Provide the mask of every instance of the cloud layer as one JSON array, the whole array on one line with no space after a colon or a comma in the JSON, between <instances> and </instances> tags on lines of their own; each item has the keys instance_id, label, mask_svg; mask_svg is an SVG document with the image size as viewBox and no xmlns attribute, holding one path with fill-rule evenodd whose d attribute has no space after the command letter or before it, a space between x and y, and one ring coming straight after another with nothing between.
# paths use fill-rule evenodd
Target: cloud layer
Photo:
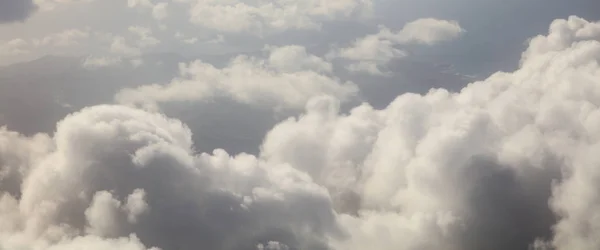
<instances>
[{"instance_id":1,"label":"cloud layer","mask_svg":"<svg viewBox=\"0 0 600 250\"><path fill-rule=\"evenodd\" d=\"M333 1L319 0L311 0L299 2L283 0L267 1L252 1L234 0L230 1L202 0L181 0L178 2L186 2L189 6L190 21L197 25L225 32L250 32L259 34L282 31L290 29L319 29L323 21L339 18L345 18L369 14L373 4L372 0L337 0Z\"/></svg>"},{"instance_id":2,"label":"cloud layer","mask_svg":"<svg viewBox=\"0 0 600 250\"><path fill-rule=\"evenodd\" d=\"M205 249L238 250L262 249L359 250L365 249L394 250L476 250L483 249L588 250L600 248L600 191L597 152L600 148L600 65L600 25L574 16L552 22L547 34L532 38L522 56L519 68L513 72L499 72L482 81L473 82L456 93L436 88L425 94L402 94L386 107L378 110L366 102L344 113L341 104L360 93L355 84L336 78L333 63L297 45L265 47L266 56L241 55L221 68L199 60L180 66L180 76L165 85L157 84L121 90L115 100L130 106L103 105L84 108L58 122L55 133L26 136L0 128L0 249L112 249L135 250ZM165 102L202 101L224 97L243 104L272 108L303 109L303 113L280 122L267 133L258 154L231 155L222 149L198 153L192 140L193 132L182 122L157 112ZM314 0L301 4L278 0L273 4L252 4L241 1L188 1L192 20L222 30L313 28L322 17L354 15L359 6L371 3L347 0L326 2ZM377 67L405 54L394 45L431 44L456 38L465 31L455 22L423 18L406 25L398 33L382 27L379 33L357 40L351 47L334 52L335 56L357 61L375 61ZM141 48L159 44L149 28L134 25L128 29L136 38L135 43L118 36L107 36L116 54L139 56ZM88 37L73 30L40 40L40 44L61 44ZM121 58L87 57L83 63L91 68L121 63ZM129 0L128 7L154 10L161 4ZM0 45L17 54L24 43L16 39ZM221 23L202 11L209 9L223 14Z\"/></svg>"}]
</instances>

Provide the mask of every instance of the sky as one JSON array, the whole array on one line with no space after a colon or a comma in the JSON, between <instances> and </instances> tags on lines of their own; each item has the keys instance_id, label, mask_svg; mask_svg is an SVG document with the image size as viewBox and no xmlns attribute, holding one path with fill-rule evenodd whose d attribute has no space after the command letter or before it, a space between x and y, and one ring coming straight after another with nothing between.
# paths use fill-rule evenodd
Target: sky
<instances>
[{"instance_id":1,"label":"sky","mask_svg":"<svg viewBox=\"0 0 600 250\"><path fill-rule=\"evenodd\" d=\"M600 248L600 163L596 156L600 143L600 3L594 0L177 0L0 0L0 250L73 250L77 249L158 250L202 249L219 250L509 250L592 250Z\"/></svg>"}]
</instances>

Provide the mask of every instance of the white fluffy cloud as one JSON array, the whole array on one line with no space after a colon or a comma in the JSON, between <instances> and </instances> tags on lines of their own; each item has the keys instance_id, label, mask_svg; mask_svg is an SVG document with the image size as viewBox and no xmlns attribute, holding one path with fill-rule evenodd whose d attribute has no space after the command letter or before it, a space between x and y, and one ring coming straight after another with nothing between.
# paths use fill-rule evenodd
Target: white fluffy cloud
<instances>
[{"instance_id":1,"label":"white fluffy cloud","mask_svg":"<svg viewBox=\"0 0 600 250\"><path fill-rule=\"evenodd\" d=\"M41 134L31 138L25 138L14 132L9 131L4 127L0 127L0 188L1 192L5 192L14 195L20 193L20 186L24 177L28 175L30 170L31 166L36 164L46 152L51 149L51 140L48 136Z\"/></svg>"},{"instance_id":2,"label":"white fluffy cloud","mask_svg":"<svg viewBox=\"0 0 600 250\"><path fill-rule=\"evenodd\" d=\"M346 67L353 72L365 72L375 75L385 75L389 72L383 72L381 68L385 66L392 60L406 56L407 53L396 47L400 45L413 44L418 44L433 45L437 43L458 38L464 31L457 22L429 18L425 19L419 19L405 25L401 31L395 33L381 25L378 33L365 36L356 40L348 47L334 50L330 52L329 57L340 57L354 62Z\"/></svg>"},{"instance_id":3,"label":"white fluffy cloud","mask_svg":"<svg viewBox=\"0 0 600 250\"><path fill-rule=\"evenodd\" d=\"M600 24L573 17L552 22L548 34L532 38L516 72L500 72L453 93L437 88L426 94L403 94L383 110L363 104L346 113L340 112L341 102L356 93L356 87L332 76L332 64L298 46L268 47L268 58L239 56L222 69L199 61L181 66L181 76L166 85L152 85L122 91L116 98L123 103L151 105L169 101L201 100L222 95L243 103L305 107L305 113L279 123L266 136L259 155L230 155L222 149L209 153L194 152L191 130L179 121L159 114L122 106L94 106L63 118L52 136L43 134L27 137L0 128L0 249L121 249L126 250L198 248L232 250L261 249L353 249L408 250L421 249L480 250L528 249L583 250L600 248L600 188L597 153L600 148ZM381 50L348 50L345 58L369 62L401 55L392 44L417 43L431 44L461 32L450 22L443 22L441 31L430 33L408 25L400 32L380 31L392 46L372 37L365 47ZM144 29L134 29L143 42ZM431 21L421 21L428 28Z\"/></svg>"},{"instance_id":4,"label":"white fluffy cloud","mask_svg":"<svg viewBox=\"0 0 600 250\"><path fill-rule=\"evenodd\" d=\"M598 149L598 111L600 68L597 61L600 57L600 26L575 17L552 22L549 35L535 37L524 54L521 67L513 73L497 73L484 81L473 83L455 94L439 88L425 95L403 94L385 109L376 110L365 104L346 115L339 115L339 103L332 98L315 99L307 107L307 113L298 119L291 119L275 127L266 138L261 157L271 162L288 164L307 173L344 201L345 210L352 209L360 216L340 216L340 222L350 235L349 239L333 243L336 249L526 249L530 243L538 249L596 249L600 246L596 240L600 235L598 216L598 162L594 154ZM548 237L546 243L536 237Z\"/></svg>"},{"instance_id":5,"label":"white fluffy cloud","mask_svg":"<svg viewBox=\"0 0 600 250\"><path fill-rule=\"evenodd\" d=\"M212 29L227 32L243 32L260 34L266 32L274 32L291 29L318 29L323 21L338 18L343 18L370 13L373 4L371 0L318 0L296 1L283 0L267 1L255 1L233 0L222 1L212 0L179 0L190 5L190 21L195 24Z\"/></svg>"},{"instance_id":6,"label":"white fluffy cloud","mask_svg":"<svg viewBox=\"0 0 600 250\"><path fill-rule=\"evenodd\" d=\"M424 19L419 19L406 24L398 33L392 35L392 39L397 41L402 44L412 43L432 45L441 42L458 38L461 34L465 32L458 23L459 22L454 21L442 20L430 18L426 18Z\"/></svg>"},{"instance_id":7,"label":"white fluffy cloud","mask_svg":"<svg viewBox=\"0 0 600 250\"><path fill-rule=\"evenodd\" d=\"M276 242L306 249L320 249L325 246L324 236L336 233L335 217L326 190L310 181L309 177L285 165L269 165L250 155L230 156L220 149L211 154L195 154L192 149L191 132L180 121L168 119L163 116L120 106L97 106L71 115L58 124L57 131L52 139L42 135L34 138L24 138L12 132L0 131L1 172L2 184L0 191L0 247L4 249L107 249L145 249L152 246L159 246L163 249L193 249L201 245L211 249L243 249L260 244L269 246Z\"/></svg>"},{"instance_id":8,"label":"white fluffy cloud","mask_svg":"<svg viewBox=\"0 0 600 250\"><path fill-rule=\"evenodd\" d=\"M303 47L297 46L286 46L282 47L270 48L270 56L266 59L244 56L239 56L234 59L225 67L220 69L201 61L195 61L180 67L181 76L172 80L169 84L165 85L156 84L143 86L135 89L126 89L117 94L116 98L120 103L131 104L140 104L147 107L156 108L156 104L163 102L184 101L199 101L222 96L229 97L239 102L285 108L301 108L312 97L324 94L331 95L344 100L351 98L357 91L357 87L351 83L345 83L330 75L332 68L331 64L316 56L307 53Z\"/></svg>"},{"instance_id":9,"label":"white fluffy cloud","mask_svg":"<svg viewBox=\"0 0 600 250\"><path fill-rule=\"evenodd\" d=\"M384 75L380 67L387 64L394 59L406 56L406 52L394 47L398 44L394 40L390 39L391 31L386 28L382 27L379 33L366 36L358 39L349 47L340 49L331 53L330 56L336 56L356 62L349 64L348 69L353 72L367 72L374 75Z\"/></svg>"}]
</instances>

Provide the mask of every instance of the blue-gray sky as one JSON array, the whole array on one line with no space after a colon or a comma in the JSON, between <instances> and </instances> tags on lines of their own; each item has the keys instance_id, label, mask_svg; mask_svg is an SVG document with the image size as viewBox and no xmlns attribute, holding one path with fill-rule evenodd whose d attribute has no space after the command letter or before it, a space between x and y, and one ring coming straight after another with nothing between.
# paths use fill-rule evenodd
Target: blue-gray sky
<instances>
[{"instance_id":1,"label":"blue-gray sky","mask_svg":"<svg viewBox=\"0 0 600 250\"><path fill-rule=\"evenodd\" d=\"M91 34L101 33L128 38L131 34L127 28L131 26L142 26L151 30L152 34L161 43L143 49L144 52L177 52L185 55L259 50L266 44L299 44L307 46L328 46L332 43L344 43L375 30L377 25L385 25L391 28L400 28L407 22L421 18L434 18L458 21L467 32L463 39L450 44L427 48L422 53L455 65L467 74L492 73L498 68L515 68L514 63L525 46L526 39L547 30L548 24L555 19L575 15L592 20L600 18L597 10L600 4L593 0L581 0L565 1L561 0L501 1L452 0L448 1L434 0L415 1L411 0L373 0L372 5L373 10L367 18L360 18L359 12L366 12L367 6L349 5L335 9L329 9L330 13L316 15L303 13L291 17L323 26L320 32L299 21L290 19L286 24L278 26L265 26L269 19L238 22L234 20L228 25L220 26L215 23L201 24L210 20L202 10L210 8L190 1L157 1L148 5L143 1L131 8L127 1L116 0L96 1L76 1L36 0L40 6L37 11L24 12L27 7L27 1L11 1L3 0L5 14L0 13L3 19L23 20L25 21L0 24L0 41L6 42L15 39L22 39L27 43L71 29L86 30L91 36L71 46L25 46L31 53L15 55L3 55L3 64L35 58L45 54L107 54L111 41L102 41ZM225 28L245 23L253 23L245 28ZM162 7L155 7L160 3L167 4ZM29 18L25 20L25 13L29 13ZM262 25L262 33L256 25ZM159 10L154 9L164 9L164 15ZM345 4L352 1L339 1ZM346 14L350 10L353 14Z\"/></svg>"}]
</instances>

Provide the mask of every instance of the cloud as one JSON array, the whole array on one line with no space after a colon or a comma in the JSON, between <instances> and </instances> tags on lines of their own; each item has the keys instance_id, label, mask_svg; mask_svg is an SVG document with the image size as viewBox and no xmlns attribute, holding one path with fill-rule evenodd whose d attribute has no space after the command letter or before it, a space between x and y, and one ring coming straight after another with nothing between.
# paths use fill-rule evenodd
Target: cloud
<instances>
[{"instance_id":1,"label":"cloud","mask_svg":"<svg viewBox=\"0 0 600 250\"><path fill-rule=\"evenodd\" d=\"M151 7L155 5L149 0L128 0L127 3L128 3L128 7L132 8L137 7Z\"/></svg>"},{"instance_id":2,"label":"cloud","mask_svg":"<svg viewBox=\"0 0 600 250\"><path fill-rule=\"evenodd\" d=\"M161 42L157 38L152 35L152 31L150 28L139 26L131 26L127 29L132 33L135 34L138 38L137 45L141 48L151 47L156 45L160 43Z\"/></svg>"},{"instance_id":3,"label":"cloud","mask_svg":"<svg viewBox=\"0 0 600 250\"><path fill-rule=\"evenodd\" d=\"M162 2L164 3L159 3L155 5L154 6L152 9L152 13L153 17L157 20L161 20L165 19L168 15L167 6L168 8L168 3L166 3Z\"/></svg>"},{"instance_id":4,"label":"cloud","mask_svg":"<svg viewBox=\"0 0 600 250\"><path fill-rule=\"evenodd\" d=\"M598 204L597 160L593 153L598 150L598 100L600 92L596 91L600 70L597 60L600 56L600 31L598 24L575 17L564 20L556 20L552 24L548 35L533 38L523 56L520 69L510 73L499 72L483 81L470 84L455 94L443 89L433 89L426 95L410 94L401 95L385 109L377 110L366 104L340 115L339 102L332 98L313 99L307 106L305 114L277 125L266 137L260 157L274 164L288 164L308 174L318 183L327 187L336 203L350 214L340 216L338 220L349 236L332 244L334 249L527 249L530 245L540 249L594 249L600 246L595 239L600 235L597 218Z\"/></svg>"},{"instance_id":5,"label":"cloud","mask_svg":"<svg viewBox=\"0 0 600 250\"><path fill-rule=\"evenodd\" d=\"M119 56L89 56L84 59L82 63L82 67L89 70L93 70L108 67L120 66L123 65L124 59ZM127 61L133 68L137 68L143 65L144 63L143 59L139 58L134 58Z\"/></svg>"},{"instance_id":6,"label":"cloud","mask_svg":"<svg viewBox=\"0 0 600 250\"><path fill-rule=\"evenodd\" d=\"M20 186L24 178L29 172L31 166L36 164L51 148L51 138L44 134L35 135L31 138L25 138L14 132L9 131L4 127L0 127L0 190L14 196L18 196L20 192Z\"/></svg>"},{"instance_id":7,"label":"cloud","mask_svg":"<svg viewBox=\"0 0 600 250\"><path fill-rule=\"evenodd\" d=\"M392 39L397 41L402 44L414 43L421 44L432 45L441 42L458 38L461 34L465 32L456 21L441 20L430 18L423 19L419 19L406 24L401 31L392 35Z\"/></svg>"},{"instance_id":8,"label":"cloud","mask_svg":"<svg viewBox=\"0 0 600 250\"><path fill-rule=\"evenodd\" d=\"M176 39L186 44L191 44L189 45L195 44L200 40L196 37L188 37L179 31L175 33L175 39Z\"/></svg>"},{"instance_id":9,"label":"cloud","mask_svg":"<svg viewBox=\"0 0 600 250\"><path fill-rule=\"evenodd\" d=\"M268 60L268 64L277 69L284 72L296 72L304 70L311 70L316 72L327 73L332 72L332 64L319 57L308 53L304 47L295 45L280 47L275 47L267 46L266 48L270 53Z\"/></svg>"},{"instance_id":10,"label":"cloud","mask_svg":"<svg viewBox=\"0 0 600 250\"><path fill-rule=\"evenodd\" d=\"M119 65L122 63L122 59L119 57L106 57L108 56L101 57L93 56L89 56L84 59L84 60L82 64L83 67L87 69L94 69L112 66Z\"/></svg>"},{"instance_id":11,"label":"cloud","mask_svg":"<svg viewBox=\"0 0 600 250\"><path fill-rule=\"evenodd\" d=\"M121 103L128 104L139 104L149 107L156 108L157 104L164 102L187 101L200 101L222 96L227 97L242 103L261 105L269 107L296 108L302 108L308 99L316 95L328 94L346 100L356 94L357 88L353 83L344 83L329 74L333 67L321 58L307 53L303 47L297 46L286 46L282 47L268 47L270 54L266 60L247 56L239 56L235 58L224 68L217 68L201 61L195 61L180 67L181 76L172 80L168 85L160 85L156 84L143 86L135 89L125 89L116 95L116 100Z\"/></svg>"},{"instance_id":12,"label":"cloud","mask_svg":"<svg viewBox=\"0 0 600 250\"><path fill-rule=\"evenodd\" d=\"M142 53L140 48L130 44L127 41L124 37L120 36L116 36L112 38L112 42L110 45L110 52L116 54L128 56L138 56Z\"/></svg>"},{"instance_id":13,"label":"cloud","mask_svg":"<svg viewBox=\"0 0 600 250\"><path fill-rule=\"evenodd\" d=\"M291 249L287 245L280 243L276 241L271 241L266 244L258 244L257 249L258 250L287 250Z\"/></svg>"},{"instance_id":14,"label":"cloud","mask_svg":"<svg viewBox=\"0 0 600 250\"><path fill-rule=\"evenodd\" d=\"M167 2L162 2L154 4L152 1L148 0L128 0L127 4L129 8L133 8L146 9L150 10L153 18L156 20L160 21L166 19L168 16L168 9L169 3Z\"/></svg>"},{"instance_id":15,"label":"cloud","mask_svg":"<svg viewBox=\"0 0 600 250\"><path fill-rule=\"evenodd\" d=\"M152 29L142 26L129 26L127 30L131 33L127 35L116 35L111 33L99 32L95 32L93 36L97 37L100 41L108 42L109 46L108 50L114 54L125 56L139 56L146 50L154 47L161 43L159 39L153 35Z\"/></svg>"},{"instance_id":16,"label":"cloud","mask_svg":"<svg viewBox=\"0 0 600 250\"><path fill-rule=\"evenodd\" d=\"M32 0L2 0L0 3L0 24L4 23L19 22L25 21L34 11L36 11L37 7Z\"/></svg>"},{"instance_id":17,"label":"cloud","mask_svg":"<svg viewBox=\"0 0 600 250\"><path fill-rule=\"evenodd\" d=\"M199 42L201 42L205 44L220 44L224 42L225 41L225 37L221 34L215 35L217 36L211 39L205 39L201 41L198 37L193 37L187 36L182 33L178 31L178 32L175 33L174 38L186 44L191 45L196 44Z\"/></svg>"},{"instance_id":18,"label":"cloud","mask_svg":"<svg viewBox=\"0 0 600 250\"><path fill-rule=\"evenodd\" d=\"M226 41L225 40L225 39L223 35L220 34L216 36L216 38L209 40L208 43L216 44L220 44Z\"/></svg>"},{"instance_id":19,"label":"cloud","mask_svg":"<svg viewBox=\"0 0 600 250\"><path fill-rule=\"evenodd\" d=\"M217 150L210 154L193 152L190 130L180 122L160 115L120 106L95 106L70 115L60 122L52 139L45 137L25 138L11 132L0 132L0 153L16 159L0 164L3 174L7 168L21 167L25 169L8 173L24 173L21 185L0 189L0 247L10 249L19 248L70 249L83 247L87 249L149 249L152 245L164 249L195 249L200 246L212 249L255 249L260 243L271 248L278 245L304 249L325 249L325 237L337 234L335 216L326 190L315 184L304 174L284 165L270 165L249 154L231 156L222 150Z\"/></svg>"},{"instance_id":20,"label":"cloud","mask_svg":"<svg viewBox=\"0 0 600 250\"><path fill-rule=\"evenodd\" d=\"M67 47L72 46L77 44L81 41L89 38L90 34L89 29L87 30L72 29L68 29L60 32L48 35L40 39L33 40L33 44L36 46L52 46Z\"/></svg>"},{"instance_id":21,"label":"cloud","mask_svg":"<svg viewBox=\"0 0 600 250\"><path fill-rule=\"evenodd\" d=\"M158 45L161 41L154 37L150 28L139 26L128 26L128 31L134 35L134 39L127 39L123 36L108 34L99 35L100 37L104 37L111 41L109 49L111 53L120 55L129 56L140 56L143 50Z\"/></svg>"},{"instance_id":22,"label":"cloud","mask_svg":"<svg viewBox=\"0 0 600 250\"><path fill-rule=\"evenodd\" d=\"M96 1L94 0L33 0L34 3L38 6L39 6L42 11L50 11L56 9L58 6L67 4L86 3L90 3Z\"/></svg>"},{"instance_id":23,"label":"cloud","mask_svg":"<svg viewBox=\"0 0 600 250\"><path fill-rule=\"evenodd\" d=\"M144 64L144 61L142 59L138 58L130 60L130 62L134 68L136 68Z\"/></svg>"},{"instance_id":24,"label":"cloud","mask_svg":"<svg viewBox=\"0 0 600 250\"><path fill-rule=\"evenodd\" d=\"M341 0L335 1L313 0L298 2L277 0L268 2L259 1L255 2L235 0L231 1L198 0L179 1L190 5L190 21L194 24L219 31L236 33L240 32L261 34L265 32L275 32L293 29L319 29L323 21L365 15L370 12L373 4L371 0Z\"/></svg>"},{"instance_id":25,"label":"cloud","mask_svg":"<svg viewBox=\"0 0 600 250\"><path fill-rule=\"evenodd\" d=\"M18 39L13 39L8 41L0 42L0 56L6 56L19 55L26 54L30 52L29 48L29 43L23 39L17 38Z\"/></svg>"},{"instance_id":26,"label":"cloud","mask_svg":"<svg viewBox=\"0 0 600 250\"><path fill-rule=\"evenodd\" d=\"M11 249L170 249L308 249L361 249L402 250L422 249L481 250L528 249L545 250L598 249L600 200L597 152L600 138L599 90L600 24L574 17L553 21L547 34L531 38L516 71L497 73L482 81L474 82L457 92L436 88L425 94L401 94L388 107L377 109L365 103L345 113L341 107L344 100L357 93L355 86L334 78L332 62L309 53L301 46L267 47L265 57L240 56L221 68L199 61L181 66L181 76L166 85L152 85L122 91L116 98L126 104L152 104L174 101L195 101L224 96L245 104L305 108L304 113L281 122L266 135L259 154L230 155L222 149L200 154L192 147L192 131L179 121L159 114L122 106L94 106L68 116L57 125L55 134L27 137L0 128L0 248ZM428 43L444 40L430 33L412 30L419 35L403 36L393 32L380 32L392 43ZM360 58L385 58L386 53L358 50L347 54Z\"/></svg>"},{"instance_id":27,"label":"cloud","mask_svg":"<svg viewBox=\"0 0 600 250\"><path fill-rule=\"evenodd\" d=\"M192 38L184 39L183 42L187 44L194 44L198 42L198 38L194 37Z\"/></svg>"},{"instance_id":28,"label":"cloud","mask_svg":"<svg viewBox=\"0 0 600 250\"><path fill-rule=\"evenodd\" d=\"M327 55L331 58L337 57L347 59L353 62L346 67L352 72L365 72L374 75L387 75L391 74L382 70L390 61L407 56L407 52L397 48L399 45L418 44L433 45L437 43L458 38L464 31L457 22L429 18L425 19L419 19L406 24L401 31L395 33L384 26L380 26L378 33L369 35L355 40L349 47L335 49Z\"/></svg>"},{"instance_id":29,"label":"cloud","mask_svg":"<svg viewBox=\"0 0 600 250\"><path fill-rule=\"evenodd\" d=\"M386 75L379 67L385 65L394 59L403 57L408 55L403 51L394 47L396 44L394 40L388 39L392 32L382 26L380 32L376 34L366 36L358 39L349 47L330 52L329 57L338 57L357 62L350 64L347 68L353 72L367 72L376 75Z\"/></svg>"}]
</instances>

